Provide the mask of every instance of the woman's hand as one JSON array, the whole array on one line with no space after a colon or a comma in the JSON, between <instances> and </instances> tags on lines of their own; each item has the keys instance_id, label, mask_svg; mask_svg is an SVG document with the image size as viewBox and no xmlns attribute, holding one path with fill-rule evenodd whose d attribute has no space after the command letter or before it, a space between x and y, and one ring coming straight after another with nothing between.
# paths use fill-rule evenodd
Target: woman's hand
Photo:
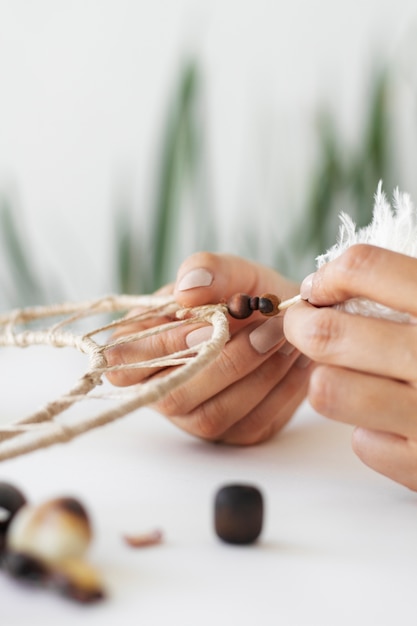
<instances>
[{"instance_id":1,"label":"woman's hand","mask_svg":"<svg viewBox=\"0 0 417 626\"><path fill-rule=\"evenodd\" d=\"M231 338L215 361L185 384L174 390L155 405L156 409L185 431L202 438L234 444L254 444L267 439L287 422L305 396L309 371L306 360L284 338L282 316L266 318L255 312L250 318L243 320L230 319ZM166 287L164 292L173 292L178 303L186 307L227 301L233 294L240 292L257 295L267 292L275 293L283 300L298 293L298 286L286 280L273 270L234 256L197 253L186 260L180 267L175 285ZM155 336L145 344L141 341L140 349L133 344L113 349L109 354L110 363L129 362L152 355L157 356L190 347L211 335L211 326L200 326L193 327L188 326ZM117 385L129 385L139 382L147 373L132 369L128 374L122 372L109 375L110 381ZM123 332L132 332L131 326Z\"/></svg>"},{"instance_id":2,"label":"woman's hand","mask_svg":"<svg viewBox=\"0 0 417 626\"><path fill-rule=\"evenodd\" d=\"M353 448L362 461L379 472L417 491L417 259L368 245L358 245L350 248L334 261L326 265L305 280L301 287L302 296L309 301L298 304L287 311L284 326L286 336L297 348L318 363L311 376L308 395L311 404L319 412L327 417L357 426L353 434ZM329 307L355 297L365 297L415 317L408 324L350 314Z\"/></svg>"}]
</instances>

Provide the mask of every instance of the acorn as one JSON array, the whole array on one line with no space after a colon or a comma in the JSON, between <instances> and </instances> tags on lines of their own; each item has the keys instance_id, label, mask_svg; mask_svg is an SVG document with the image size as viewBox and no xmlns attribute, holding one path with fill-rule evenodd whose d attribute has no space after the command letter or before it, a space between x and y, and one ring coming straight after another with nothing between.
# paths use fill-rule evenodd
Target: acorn
<instances>
[{"instance_id":1,"label":"acorn","mask_svg":"<svg viewBox=\"0 0 417 626\"><path fill-rule=\"evenodd\" d=\"M7 482L0 482L0 554L4 548L6 534L11 522L16 514L26 503L26 499L22 492L11 484Z\"/></svg>"},{"instance_id":2,"label":"acorn","mask_svg":"<svg viewBox=\"0 0 417 626\"><path fill-rule=\"evenodd\" d=\"M6 539L7 549L36 557L46 561L55 561L71 557L84 555L92 537L91 525L85 509L75 498L59 498L45 502L38 506L27 505L21 508L9 528Z\"/></svg>"},{"instance_id":3,"label":"acorn","mask_svg":"<svg viewBox=\"0 0 417 626\"><path fill-rule=\"evenodd\" d=\"M67 497L50 500L38 506L25 505L19 510L9 527L6 537L4 567L14 577L51 586L70 598L84 602L96 600L104 596L99 577L93 568L83 559L92 538L91 524L85 508L77 499Z\"/></svg>"}]
</instances>

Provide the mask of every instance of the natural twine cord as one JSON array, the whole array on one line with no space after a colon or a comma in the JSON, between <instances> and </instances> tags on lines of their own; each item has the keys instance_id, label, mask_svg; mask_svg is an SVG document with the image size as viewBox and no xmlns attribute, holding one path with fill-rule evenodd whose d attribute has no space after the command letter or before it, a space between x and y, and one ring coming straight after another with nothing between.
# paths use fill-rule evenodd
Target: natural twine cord
<instances>
[{"instance_id":1,"label":"natural twine cord","mask_svg":"<svg viewBox=\"0 0 417 626\"><path fill-rule=\"evenodd\" d=\"M12 424L0 427L0 462L56 443L69 441L83 433L118 419L143 406L161 399L175 388L184 383L215 359L229 338L229 329L226 306L221 304L186 309L180 308L171 296L135 296L121 295L107 297L85 302L19 309L0 316L0 346L26 347L36 345L45 345L55 347L71 347L87 355L90 366L69 391L28 416ZM212 324L213 330L211 338L194 347L164 356L110 367L105 352L118 345L139 341L176 327L195 323ZM97 392L96 388L103 383L103 376L112 371L128 370L134 368L169 368L165 375L146 378L143 382L116 393ZM117 406L72 422L60 422L57 418L77 402L88 398L101 399L107 398L120 401ZM102 343L96 337L102 333L110 333L120 327L137 322L160 319L164 322L150 328ZM119 317L99 327L77 335L69 326L103 313L108 314L119 313ZM44 328L37 327L42 321L58 317L58 321ZM30 324L35 325L34 329L28 328ZM167 317L173 321L166 322Z\"/></svg>"}]
</instances>

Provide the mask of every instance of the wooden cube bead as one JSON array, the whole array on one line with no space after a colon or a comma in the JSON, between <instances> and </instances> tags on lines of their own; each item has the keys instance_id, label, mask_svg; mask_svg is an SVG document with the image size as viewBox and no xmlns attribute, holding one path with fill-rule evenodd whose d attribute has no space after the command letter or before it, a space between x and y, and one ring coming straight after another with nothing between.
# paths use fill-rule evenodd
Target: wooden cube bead
<instances>
[{"instance_id":1,"label":"wooden cube bead","mask_svg":"<svg viewBox=\"0 0 417 626\"><path fill-rule=\"evenodd\" d=\"M263 521L263 498L261 492L256 487L249 485L231 484L221 488L217 493L215 499L215 530L218 537L227 543L236 544L249 544L255 542L261 533Z\"/></svg>"}]
</instances>

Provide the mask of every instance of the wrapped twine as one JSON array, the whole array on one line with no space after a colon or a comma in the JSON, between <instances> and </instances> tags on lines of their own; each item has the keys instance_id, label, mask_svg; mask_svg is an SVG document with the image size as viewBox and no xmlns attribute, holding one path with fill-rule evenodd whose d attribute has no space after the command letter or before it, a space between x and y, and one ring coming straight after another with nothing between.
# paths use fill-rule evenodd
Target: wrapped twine
<instances>
[{"instance_id":1,"label":"wrapped twine","mask_svg":"<svg viewBox=\"0 0 417 626\"><path fill-rule=\"evenodd\" d=\"M229 338L229 329L225 304L209 305L188 309L180 308L172 297L119 295L104 297L93 301L20 309L0 316L0 346L25 347L39 345L58 347L71 347L88 356L89 367L68 392L50 402L30 415L14 423L0 427L0 460L12 458L57 443L67 442L88 431L114 421L143 406L158 401L175 388L188 380L215 359ZM211 338L195 346L168 355L125 364L109 365L105 353L116 346L139 341L180 326L197 323L212 324L213 330ZM145 378L143 382L117 392L97 392L96 388L103 383L103 377L110 372L135 369L136 368L153 368L157 371L165 369L164 375ZM58 419L72 405L88 398L119 400L118 405L99 413L76 420L63 422ZM94 315L119 313L119 318L97 328L78 334L69 328ZM110 335L118 328L151 319L155 323L152 327L101 343L97 340L97 335L106 333ZM41 323L57 317L57 322L38 328Z\"/></svg>"}]
</instances>

